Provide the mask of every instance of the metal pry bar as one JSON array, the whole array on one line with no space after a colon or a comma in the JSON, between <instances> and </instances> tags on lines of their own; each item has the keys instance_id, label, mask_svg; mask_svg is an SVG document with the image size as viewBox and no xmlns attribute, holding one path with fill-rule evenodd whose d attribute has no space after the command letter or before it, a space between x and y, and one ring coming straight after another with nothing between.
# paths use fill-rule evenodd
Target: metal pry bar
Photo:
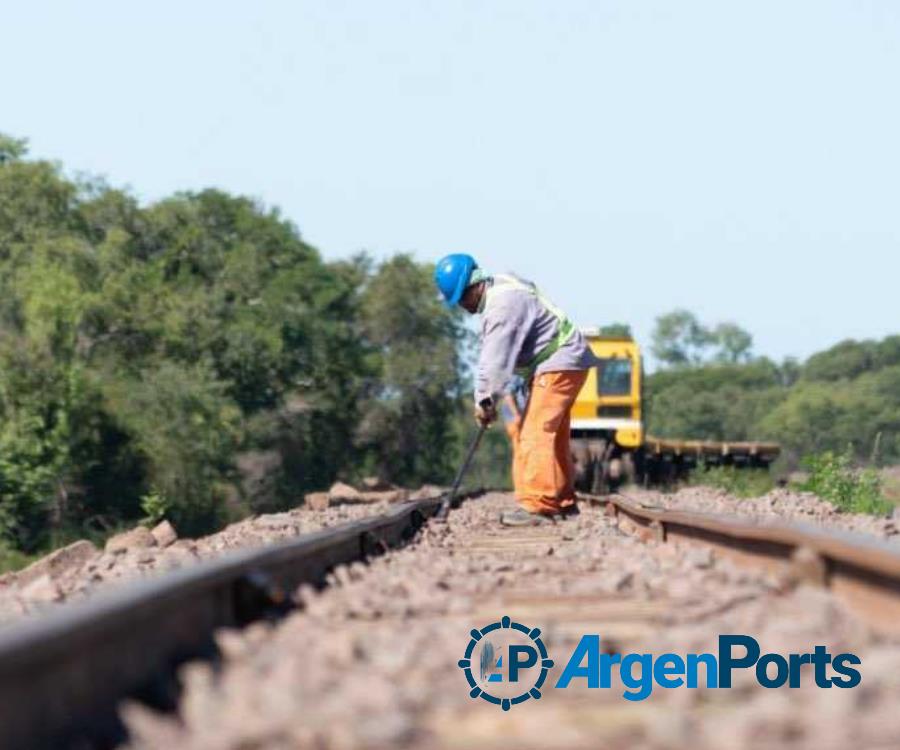
<instances>
[{"instance_id":1,"label":"metal pry bar","mask_svg":"<svg viewBox=\"0 0 900 750\"><path fill-rule=\"evenodd\" d=\"M434 518L435 521L441 522L445 521L450 509L455 506L456 496L463 478L467 471L484 433L487 428L487 424L482 424L472 440L462 465L457 473L450 491L443 501L439 509Z\"/></svg>"}]
</instances>

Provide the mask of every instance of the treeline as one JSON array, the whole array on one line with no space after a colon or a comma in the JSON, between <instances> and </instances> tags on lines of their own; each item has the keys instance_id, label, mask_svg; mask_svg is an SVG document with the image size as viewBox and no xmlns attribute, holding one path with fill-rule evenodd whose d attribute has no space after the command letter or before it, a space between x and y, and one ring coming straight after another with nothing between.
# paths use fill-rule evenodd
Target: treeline
<instances>
[{"instance_id":1,"label":"treeline","mask_svg":"<svg viewBox=\"0 0 900 750\"><path fill-rule=\"evenodd\" d=\"M452 476L462 429L460 345L467 333L458 315L447 312L436 298L428 269L402 254L377 265L365 256L328 264L277 211L217 190L179 194L148 206L101 182L69 180L54 163L27 159L24 142L0 136L0 540L9 548L30 551L62 541L62 536L108 530L144 517L166 515L184 534L208 531L231 517L296 504L305 491L373 472L400 483L445 482Z\"/></svg>"},{"instance_id":2,"label":"treeline","mask_svg":"<svg viewBox=\"0 0 900 750\"><path fill-rule=\"evenodd\" d=\"M849 449L863 463L894 463L900 460L900 336L891 336L879 341L846 341L810 357L804 364L790 359L780 363L752 355L752 338L732 323L710 329L700 325L692 314L682 310L659 319L653 338L653 352L663 367L647 378L647 405L649 430L658 436L721 440L770 440L782 443L786 465L792 469L803 457L828 451L842 454ZM723 346L721 337L704 335L710 331L729 331L726 340L739 343L739 356L735 356L736 347Z\"/></svg>"},{"instance_id":3,"label":"treeline","mask_svg":"<svg viewBox=\"0 0 900 750\"><path fill-rule=\"evenodd\" d=\"M85 534L106 532L144 518L168 517L184 534L203 533L242 515L294 506L306 491L375 473L396 483L449 482L472 431L465 361L473 351L462 315L445 309L432 288L431 269L401 254L378 264L365 256L328 264L277 211L217 190L178 194L148 206L98 180L72 180L54 163L28 159L24 142L0 135L0 549L33 552ZM663 367L648 378L647 409L651 432L670 437L779 440L789 459L851 445L861 458L900 459L900 335L877 342L845 342L802 363L754 358L750 334L731 323L705 327L683 309L659 319L652 350ZM508 447L501 430L492 430L472 470L473 483L508 484ZM627 333L627 326L615 325L608 332Z\"/></svg>"}]
</instances>

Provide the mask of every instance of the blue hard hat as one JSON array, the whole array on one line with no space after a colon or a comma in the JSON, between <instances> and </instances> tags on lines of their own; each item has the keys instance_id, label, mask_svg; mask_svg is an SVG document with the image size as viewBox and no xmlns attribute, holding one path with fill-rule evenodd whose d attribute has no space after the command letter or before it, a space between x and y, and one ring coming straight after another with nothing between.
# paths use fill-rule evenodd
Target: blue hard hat
<instances>
[{"instance_id":1,"label":"blue hard hat","mask_svg":"<svg viewBox=\"0 0 900 750\"><path fill-rule=\"evenodd\" d=\"M436 266L434 274L434 280L444 299L447 306L452 307L458 304L463 295L471 277L473 270L478 267L474 258L467 254L450 254L441 259Z\"/></svg>"}]
</instances>

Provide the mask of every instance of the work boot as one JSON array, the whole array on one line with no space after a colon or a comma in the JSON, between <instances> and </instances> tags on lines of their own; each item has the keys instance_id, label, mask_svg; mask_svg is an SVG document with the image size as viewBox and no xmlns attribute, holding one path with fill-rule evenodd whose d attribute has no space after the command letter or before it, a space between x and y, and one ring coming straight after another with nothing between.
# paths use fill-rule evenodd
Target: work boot
<instances>
[{"instance_id":1,"label":"work boot","mask_svg":"<svg viewBox=\"0 0 900 750\"><path fill-rule=\"evenodd\" d=\"M545 525L554 523L553 518L540 514L530 513L520 508L518 509L501 513L500 518L500 524L513 527L523 527Z\"/></svg>"},{"instance_id":2,"label":"work boot","mask_svg":"<svg viewBox=\"0 0 900 750\"><path fill-rule=\"evenodd\" d=\"M560 519L572 519L580 515L580 511L576 503L566 507L561 510L557 517Z\"/></svg>"}]
</instances>

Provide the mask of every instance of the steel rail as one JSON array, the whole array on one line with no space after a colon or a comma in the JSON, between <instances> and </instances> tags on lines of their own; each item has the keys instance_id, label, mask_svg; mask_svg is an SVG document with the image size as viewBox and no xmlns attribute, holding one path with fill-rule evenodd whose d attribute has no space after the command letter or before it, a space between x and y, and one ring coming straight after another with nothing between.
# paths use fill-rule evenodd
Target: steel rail
<instances>
[{"instance_id":1,"label":"steel rail","mask_svg":"<svg viewBox=\"0 0 900 750\"><path fill-rule=\"evenodd\" d=\"M304 535L292 540L234 553L100 595L85 603L73 604L40 618L24 620L0 632L0 748L6 750L77 747L111 747L126 737L116 707L124 697L136 696L157 707L173 707L177 699L176 666L190 658L215 658L214 632L221 627L241 626L291 605L290 593L302 584L323 585L327 573L337 565L358 561L407 542L440 507L444 496L405 503L379 516Z\"/></svg>"},{"instance_id":2,"label":"steel rail","mask_svg":"<svg viewBox=\"0 0 900 750\"><path fill-rule=\"evenodd\" d=\"M170 708L177 703L175 668L187 659L217 655L213 634L218 628L240 626L290 605L290 592L301 584L323 585L327 573L339 564L361 560L407 541L438 510L445 496L402 504L382 515L261 548L241 551L105 594L40 618L23 621L0 633L0 748L61 748L89 737L88 747L111 746L125 736L116 709L123 697L136 696L150 703ZM762 523L754 519L649 506L620 493L612 496L585 496L589 501L603 505L625 530L656 541L703 544L742 563L760 564L776 572L787 583L805 582L828 588L878 629L900 632L900 551L867 538L802 524Z\"/></svg>"},{"instance_id":3,"label":"steel rail","mask_svg":"<svg viewBox=\"0 0 900 750\"><path fill-rule=\"evenodd\" d=\"M776 573L786 586L802 582L827 588L877 630L895 634L900 632L900 549L859 534L840 532L809 524L779 522L775 523L729 515L667 509L659 506L649 506L620 493L612 496L587 496L589 501L606 506L607 512L618 520L620 525L646 539L654 539L659 542L678 541L704 545L744 564L760 565Z\"/></svg>"}]
</instances>

